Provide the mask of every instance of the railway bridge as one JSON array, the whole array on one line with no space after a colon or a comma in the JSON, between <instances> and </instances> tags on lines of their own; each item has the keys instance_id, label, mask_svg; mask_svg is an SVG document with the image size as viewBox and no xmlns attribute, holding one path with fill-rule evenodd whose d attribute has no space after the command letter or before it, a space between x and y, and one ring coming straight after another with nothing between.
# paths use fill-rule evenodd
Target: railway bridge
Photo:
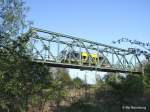
<instances>
[{"instance_id":1,"label":"railway bridge","mask_svg":"<svg viewBox=\"0 0 150 112\"><path fill-rule=\"evenodd\" d=\"M139 55L132 49L124 49L111 46L96 42L64 34L41 29L37 28L31 27L27 33L29 35L24 35L21 39L21 41L24 41L24 45L26 49L26 55L30 56L33 62L41 64L45 64L53 67L57 67L70 68L84 70L94 70L108 72L132 73L141 74L142 74L142 61Z\"/></svg>"}]
</instances>

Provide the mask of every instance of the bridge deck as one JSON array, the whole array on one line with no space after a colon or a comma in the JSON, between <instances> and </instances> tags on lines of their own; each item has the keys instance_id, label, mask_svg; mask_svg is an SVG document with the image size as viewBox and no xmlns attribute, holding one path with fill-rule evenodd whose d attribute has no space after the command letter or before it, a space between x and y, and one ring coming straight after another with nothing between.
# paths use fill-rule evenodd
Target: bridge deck
<instances>
[{"instance_id":1,"label":"bridge deck","mask_svg":"<svg viewBox=\"0 0 150 112\"><path fill-rule=\"evenodd\" d=\"M45 64L52 67L56 67L67 68L78 69L83 70L98 71L107 72L111 72L126 73L131 73L138 74L142 74L142 72L137 71L125 70L119 69L109 68L111 67L107 68L107 67L104 68L100 67L102 68L93 66L79 65L74 64L60 63L52 62L48 61L38 60L33 60L32 62L41 64Z\"/></svg>"}]
</instances>

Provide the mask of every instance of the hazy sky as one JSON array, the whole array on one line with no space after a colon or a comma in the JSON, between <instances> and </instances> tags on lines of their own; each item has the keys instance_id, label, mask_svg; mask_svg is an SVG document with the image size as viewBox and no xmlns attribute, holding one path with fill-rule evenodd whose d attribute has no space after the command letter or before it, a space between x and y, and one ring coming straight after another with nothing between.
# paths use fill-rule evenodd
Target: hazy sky
<instances>
[{"instance_id":1,"label":"hazy sky","mask_svg":"<svg viewBox=\"0 0 150 112\"><path fill-rule=\"evenodd\" d=\"M76 36L81 38L85 38L90 40L112 45L111 42L120 38L124 35L131 39L136 39L144 42L148 42L150 39L150 0L27 0L27 6L29 6L30 10L28 14L28 19L33 21L34 22L34 26L37 27L53 31L71 35Z\"/></svg>"}]
</instances>

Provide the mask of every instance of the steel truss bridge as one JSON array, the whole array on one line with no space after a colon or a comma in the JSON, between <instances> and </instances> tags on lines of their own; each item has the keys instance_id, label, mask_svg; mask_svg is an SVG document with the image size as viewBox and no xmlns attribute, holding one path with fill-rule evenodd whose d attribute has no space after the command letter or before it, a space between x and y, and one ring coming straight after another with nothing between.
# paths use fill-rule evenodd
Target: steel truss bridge
<instances>
[{"instance_id":1,"label":"steel truss bridge","mask_svg":"<svg viewBox=\"0 0 150 112\"><path fill-rule=\"evenodd\" d=\"M23 45L26 49L26 56L27 54L31 58L33 62L41 64L45 64L54 67L72 68L76 69L85 70L91 70L109 72L129 73L142 74L142 64L140 58L140 57L137 53L130 49L127 50L111 46L96 42L67 35L50 31L45 30L37 28L31 27L29 31L27 33L22 36L21 40L20 40ZM82 53L86 53L87 57L86 64L83 60L83 58ZM93 58L92 53L96 55L97 59Z\"/></svg>"},{"instance_id":2,"label":"steel truss bridge","mask_svg":"<svg viewBox=\"0 0 150 112\"><path fill-rule=\"evenodd\" d=\"M138 54L135 52L131 50L127 50L111 46L96 42L67 35L41 29L32 27L29 31L30 35L27 40L28 40L25 44L25 45L27 49L27 53L32 59L32 61L41 64L46 64L53 67L74 68L74 69L87 70L92 70L108 72L132 73L142 74L142 64ZM86 52L88 55L87 63L85 64L83 61L82 52ZM97 58L96 62L93 63L94 59L91 54L96 54L97 56L102 58ZM28 38L25 35L24 38Z\"/></svg>"}]
</instances>

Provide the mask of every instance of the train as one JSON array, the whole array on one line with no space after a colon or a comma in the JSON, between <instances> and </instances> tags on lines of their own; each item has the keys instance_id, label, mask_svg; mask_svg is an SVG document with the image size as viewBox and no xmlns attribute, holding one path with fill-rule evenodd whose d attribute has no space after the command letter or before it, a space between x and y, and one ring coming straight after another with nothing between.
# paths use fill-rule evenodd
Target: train
<instances>
[{"instance_id":1,"label":"train","mask_svg":"<svg viewBox=\"0 0 150 112\"><path fill-rule=\"evenodd\" d=\"M79 52L72 50L74 51L70 51L65 50L61 51L60 60L61 58L61 63L65 63L78 64L83 63L81 64L87 65L91 64L92 65L97 65L99 61L100 64L104 58L105 57L101 54L97 55L99 54L95 53L90 54L87 52ZM108 60L106 63L106 59L103 64L103 65L107 65L108 64Z\"/></svg>"}]
</instances>

